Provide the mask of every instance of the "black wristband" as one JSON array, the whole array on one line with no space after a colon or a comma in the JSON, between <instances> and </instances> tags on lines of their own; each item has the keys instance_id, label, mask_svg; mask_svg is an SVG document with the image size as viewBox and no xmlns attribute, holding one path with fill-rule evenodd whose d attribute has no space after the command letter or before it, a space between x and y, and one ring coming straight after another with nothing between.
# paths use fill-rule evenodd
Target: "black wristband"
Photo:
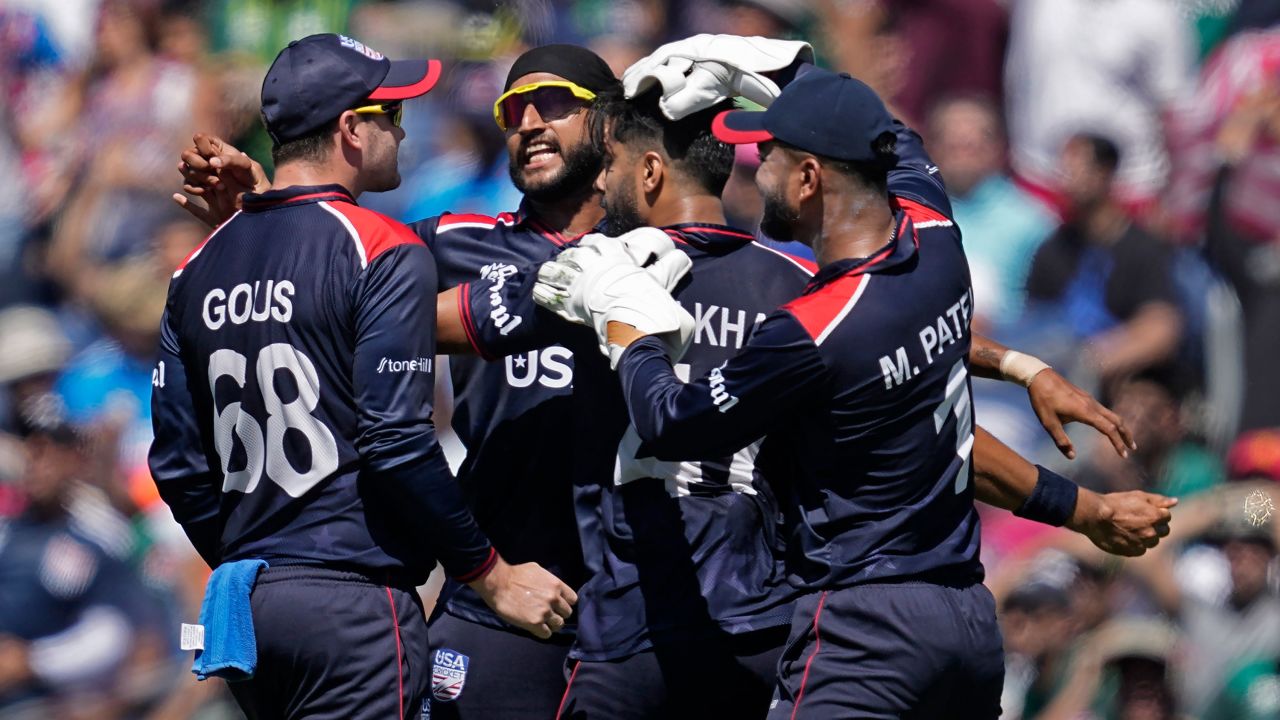
<instances>
[{"instance_id":1,"label":"black wristband","mask_svg":"<svg viewBox=\"0 0 1280 720\"><path fill-rule=\"evenodd\" d=\"M1075 509L1079 488L1074 482L1037 464L1039 476L1032 493L1013 513L1017 516L1052 526L1062 526L1069 520Z\"/></svg>"}]
</instances>

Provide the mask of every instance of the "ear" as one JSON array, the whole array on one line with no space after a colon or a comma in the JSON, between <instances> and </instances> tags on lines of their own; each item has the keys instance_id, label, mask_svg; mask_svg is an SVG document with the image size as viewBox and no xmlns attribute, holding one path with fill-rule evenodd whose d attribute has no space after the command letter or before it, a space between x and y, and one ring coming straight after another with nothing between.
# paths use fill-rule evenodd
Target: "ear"
<instances>
[{"instance_id":1,"label":"ear","mask_svg":"<svg viewBox=\"0 0 1280 720\"><path fill-rule=\"evenodd\" d=\"M798 200L801 202L821 194L822 184L821 163L811 155L807 155L800 160L797 167L799 178Z\"/></svg>"},{"instance_id":2,"label":"ear","mask_svg":"<svg viewBox=\"0 0 1280 720\"><path fill-rule=\"evenodd\" d=\"M661 185L665 171L665 161L659 153L651 150L645 153L640 163L642 188L646 194L654 192Z\"/></svg>"},{"instance_id":3,"label":"ear","mask_svg":"<svg viewBox=\"0 0 1280 720\"><path fill-rule=\"evenodd\" d=\"M349 110L342 113L338 120L340 138L344 147L350 147L362 150L364 140L361 136L365 123L360 122L360 116Z\"/></svg>"}]
</instances>

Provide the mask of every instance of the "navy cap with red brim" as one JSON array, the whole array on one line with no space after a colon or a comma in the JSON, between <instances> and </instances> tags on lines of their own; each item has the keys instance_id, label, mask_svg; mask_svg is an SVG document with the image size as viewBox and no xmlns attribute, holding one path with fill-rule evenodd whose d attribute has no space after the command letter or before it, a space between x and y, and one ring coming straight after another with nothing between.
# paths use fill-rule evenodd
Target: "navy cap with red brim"
<instances>
[{"instance_id":1,"label":"navy cap with red brim","mask_svg":"<svg viewBox=\"0 0 1280 720\"><path fill-rule=\"evenodd\" d=\"M712 122L712 132L715 137L725 143L735 145L760 143L773 140L774 136L764 128L765 111L727 110L717 115Z\"/></svg>"},{"instance_id":2,"label":"navy cap with red brim","mask_svg":"<svg viewBox=\"0 0 1280 720\"><path fill-rule=\"evenodd\" d=\"M368 99L376 101L393 101L409 99L423 95L430 91L438 82L442 72L440 60L430 59L423 60L410 60L390 61L390 69L375 91L369 94Z\"/></svg>"}]
</instances>

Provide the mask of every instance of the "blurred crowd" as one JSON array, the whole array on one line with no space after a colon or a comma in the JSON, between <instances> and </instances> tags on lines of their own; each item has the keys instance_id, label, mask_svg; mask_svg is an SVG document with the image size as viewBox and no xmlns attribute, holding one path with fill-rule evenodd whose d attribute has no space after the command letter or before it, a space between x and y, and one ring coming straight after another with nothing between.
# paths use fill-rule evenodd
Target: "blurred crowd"
<instances>
[{"instance_id":1,"label":"blurred crowd","mask_svg":"<svg viewBox=\"0 0 1280 720\"><path fill-rule=\"evenodd\" d=\"M1088 432L1072 431L1082 456L1068 463L1041 430L1020 387L977 380L978 421L1019 451L1099 491L1147 489L1180 497L1173 533L1154 553L1133 562L1099 556L1077 538L997 512L984 512L984 562L1000 607L1009 658L1005 718L1280 719L1280 606L1274 501L1280 494L1280 213L1280 4L1272 0L611 0L0 0L0 718L238 718L219 683L196 683L178 646L178 622L195 622L207 570L159 500L145 465L153 352L170 274L207 232L174 204L177 157L195 130L217 133L269 164L269 143L257 117L259 83L273 56L288 40L316 32L344 32L392 56L432 56L448 61L440 87L406 106L401 188L362 202L407 222L444 211L496 213L519 205L491 108L511 60L528 47L553 42L586 43L619 72L661 43L701 31L802 38L813 43L823 64L867 80L922 135L948 186L971 266L979 331L1042 358L1113 407L1134 431L1140 449L1124 460ZM754 229L761 206L752 181L756 153L742 151L726 196L732 223Z\"/></svg>"}]
</instances>

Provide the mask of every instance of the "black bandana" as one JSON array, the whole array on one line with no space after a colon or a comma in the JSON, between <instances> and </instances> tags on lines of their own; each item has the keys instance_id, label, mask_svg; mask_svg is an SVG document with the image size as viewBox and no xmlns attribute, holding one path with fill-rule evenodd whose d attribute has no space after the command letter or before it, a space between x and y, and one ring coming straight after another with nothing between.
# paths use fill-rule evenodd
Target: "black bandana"
<instances>
[{"instance_id":1,"label":"black bandana","mask_svg":"<svg viewBox=\"0 0 1280 720\"><path fill-rule=\"evenodd\" d=\"M620 82L602 58L587 48L568 44L553 44L534 48L524 53L515 61L508 74L503 92L511 89L515 80L531 73L550 73L597 93L618 88Z\"/></svg>"}]
</instances>

